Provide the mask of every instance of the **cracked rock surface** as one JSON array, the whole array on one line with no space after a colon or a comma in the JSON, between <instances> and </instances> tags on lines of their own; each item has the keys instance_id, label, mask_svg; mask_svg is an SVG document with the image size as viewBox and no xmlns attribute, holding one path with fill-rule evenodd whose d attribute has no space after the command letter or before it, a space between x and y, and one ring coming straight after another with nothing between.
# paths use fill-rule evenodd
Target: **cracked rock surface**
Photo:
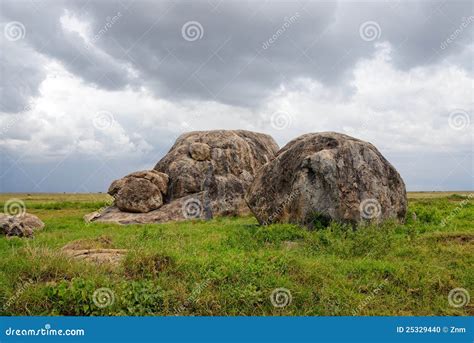
<instances>
[{"instance_id":1,"label":"cracked rock surface","mask_svg":"<svg viewBox=\"0 0 474 343\"><path fill-rule=\"evenodd\" d=\"M14 236L23 237L31 237L34 235L34 231L43 229L45 225L37 216L28 213L24 213L24 214L12 216L4 214L0 214L0 234L4 234L8 237Z\"/></svg>"},{"instance_id":2,"label":"cracked rock surface","mask_svg":"<svg viewBox=\"0 0 474 343\"><path fill-rule=\"evenodd\" d=\"M163 196L165 196L167 191L168 175L152 170L149 171L141 171L132 173L120 179L114 181L110 186L108 192L115 200L115 204L121 211L144 213L160 208L163 204Z\"/></svg>"},{"instance_id":3,"label":"cracked rock surface","mask_svg":"<svg viewBox=\"0 0 474 343\"><path fill-rule=\"evenodd\" d=\"M312 227L315 219L332 220L354 223L366 220L378 222L389 219L403 221L406 215L407 203L405 184L397 171L372 144L346 135L332 132L306 134L294 139L279 151L274 159L262 167L256 175L246 195L247 204L261 224L280 223L294 223Z\"/></svg>"},{"instance_id":4,"label":"cracked rock surface","mask_svg":"<svg viewBox=\"0 0 474 343\"><path fill-rule=\"evenodd\" d=\"M108 192L115 197L115 204L99 213L95 213L85 216L88 221L110 221L123 224L137 223L163 222L199 218L211 218L215 216L238 215L250 214L250 211L244 199L245 192L250 185L256 172L266 163L272 160L278 150L278 146L271 136L264 134L242 130L214 130L188 132L179 137L169 151L155 166L154 170L134 173L113 182ZM161 184L166 185L161 188L152 176L154 172L160 176Z\"/></svg>"}]
</instances>

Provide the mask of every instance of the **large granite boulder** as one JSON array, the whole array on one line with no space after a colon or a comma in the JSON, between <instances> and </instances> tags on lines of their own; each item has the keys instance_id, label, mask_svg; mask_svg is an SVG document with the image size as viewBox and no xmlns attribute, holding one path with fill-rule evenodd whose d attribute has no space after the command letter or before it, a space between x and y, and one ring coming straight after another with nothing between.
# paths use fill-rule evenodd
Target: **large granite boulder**
<instances>
[{"instance_id":1,"label":"large granite boulder","mask_svg":"<svg viewBox=\"0 0 474 343\"><path fill-rule=\"evenodd\" d=\"M166 156L156 164L155 169L168 175L170 179L167 197L167 202L204 191L207 192L209 202L214 204L212 210L213 214L222 215L237 215L249 212L244 199L245 191L252 181L257 170L272 159L278 150L278 146L273 139L268 135L241 130L217 130L213 131L199 131L186 133L180 136Z\"/></svg>"},{"instance_id":2,"label":"large granite boulder","mask_svg":"<svg viewBox=\"0 0 474 343\"><path fill-rule=\"evenodd\" d=\"M237 215L249 214L250 211L244 199L245 191L250 185L257 170L272 159L278 150L278 145L269 135L241 130L216 130L214 131L198 131L186 133L180 136L167 154L154 167L155 172L168 177L167 188L161 191L163 203L159 205L157 191L152 187L136 180L142 178L132 174L115 182L110 186L109 193L115 197L115 204L101 212L85 216L86 221L110 221L122 224L160 222L200 218L210 218L214 216Z\"/></svg>"},{"instance_id":3,"label":"large granite boulder","mask_svg":"<svg viewBox=\"0 0 474 343\"><path fill-rule=\"evenodd\" d=\"M132 173L120 179L113 181L109 188L108 193L114 197L116 206L122 211L144 213L160 208L163 203L163 196L167 194L168 176L155 170L141 171Z\"/></svg>"},{"instance_id":4,"label":"large granite boulder","mask_svg":"<svg viewBox=\"0 0 474 343\"><path fill-rule=\"evenodd\" d=\"M354 223L367 220L377 222L388 219L404 220L407 206L405 185L399 174L372 144L349 136L332 132L304 134L291 141L277 153L276 157L260 169L246 195L246 200L251 210L261 224L280 223L294 223L313 227L315 220L326 222L331 220Z\"/></svg>"},{"instance_id":5,"label":"large granite boulder","mask_svg":"<svg viewBox=\"0 0 474 343\"><path fill-rule=\"evenodd\" d=\"M12 215L0 214L0 234L6 235L8 237L12 236L25 237L32 237L35 231L44 228L45 224L36 216L27 213L23 213L18 215Z\"/></svg>"}]
</instances>

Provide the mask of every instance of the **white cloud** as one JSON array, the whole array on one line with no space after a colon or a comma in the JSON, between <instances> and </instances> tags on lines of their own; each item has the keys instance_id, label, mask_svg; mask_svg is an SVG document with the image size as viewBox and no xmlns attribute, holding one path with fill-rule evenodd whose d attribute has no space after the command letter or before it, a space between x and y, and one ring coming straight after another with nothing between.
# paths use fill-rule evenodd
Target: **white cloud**
<instances>
[{"instance_id":1,"label":"white cloud","mask_svg":"<svg viewBox=\"0 0 474 343\"><path fill-rule=\"evenodd\" d=\"M375 54L371 58L360 60L353 71L353 79L349 85L354 91L349 97L339 88L329 88L312 79L304 78L282 85L256 110L206 101L193 101L173 102L157 98L146 88L112 91L100 89L85 82L65 70L60 63L50 61L45 68L47 75L40 88L40 95L35 99L33 109L21 114L21 119L11 125L12 115L0 115L1 127L8 128L0 138L0 147L11 154L29 156L29 161L59 160L69 155L86 155L117 159L125 161L131 157L143 156L150 160L144 163L151 167L169 148L176 137L184 131L218 129L246 129L266 132L274 136L281 145L303 133L322 131L339 131L372 142L384 153L408 152L420 155L427 151L443 153L472 152L472 125L464 130L454 130L448 124L450 109L460 108L472 115L473 104L471 94L472 78L463 69L447 63L401 71L395 68L391 59L392 49L388 43L378 44ZM290 115L290 120L283 129L271 125L272 116L279 112ZM98 114L104 111L111 114L113 121L103 129L94 124Z\"/></svg>"},{"instance_id":2,"label":"white cloud","mask_svg":"<svg viewBox=\"0 0 474 343\"><path fill-rule=\"evenodd\" d=\"M463 109L472 115L473 104L472 93L473 78L464 70L447 62L432 66L419 67L406 71L399 70L394 67L391 56L392 50L388 43L378 44L376 52L372 58L359 61L354 68L352 81L350 85L355 91L349 99L336 90L332 90L313 80L305 79L299 80L292 90L284 89L276 93L270 98L266 107L267 116L274 111L285 111L293 117L292 126L288 131L294 136L300 133L314 131L344 131L349 134L370 141L385 151L410 151L414 152L433 151L469 151L472 147L472 126L459 131L450 127L448 122L450 112L455 109ZM288 132L273 132L282 140L289 140Z\"/></svg>"},{"instance_id":3,"label":"white cloud","mask_svg":"<svg viewBox=\"0 0 474 343\"><path fill-rule=\"evenodd\" d=\"M66 9L60 19L61 26L64 31L77 33L87 44L91 44L91 37L92 33L91 30L91 26L86 22L77 17L75 14Z\"/></svg>"}]
</instances>

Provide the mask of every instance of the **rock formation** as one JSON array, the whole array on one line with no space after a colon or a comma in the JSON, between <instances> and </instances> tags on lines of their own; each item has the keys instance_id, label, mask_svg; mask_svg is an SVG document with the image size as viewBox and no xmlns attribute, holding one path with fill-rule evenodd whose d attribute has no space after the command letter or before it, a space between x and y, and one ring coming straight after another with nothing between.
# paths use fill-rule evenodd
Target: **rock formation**
<instances>
[{"instance_id":1,"label":"rock formation","mask_svg":"<svg viewBox=\"0 0 474 343\"><path fill-rule=\"evenodd\" d=\"M332 132L306 134L294 139L279 151L274 159L260 169L246 195L247 204L261 224L277 223L295 223L312 227L316 219L326 221L332 220L355 223L365 220L378 222L391 218L402 221L405 217L407 204L405 185L397 171L380 153L372 144L345 135Z\"/></svg>"},{"instance_id":2,"label":"rock formation","mask_svg":"<svg viewBox=\"0 0 474 343\"><path fill-rule=\"evenodd\" d=\"M109 188L108 193L115 198L115 205L121 210L127 212L134 212L145 213L160 208L163 203L163 198L166 194L168 185L168 176L155 170L141 171L132 173L120 179L114 181Z\"/></svg>"},{"instance_id":3,"label":"rock formation","mask_svg":"<svg viewBox=\"0 0 474 343\"><path fill-rule=\"evenodd\" d=\"M28 237L32 237L35 231L44 228L44 224L38 217L31 214L25 213L17 215L12 215L0 214L0 234L5 234L8 238L9 236Z\"/></svg>"},{"instance_id":4,"label":"rock formation","mask_svg":"<svg viewBox=\"0 0 474 343\"><path fill-rule=\"evenodd\" d=\"M214 131L198 131L186 133L180 136L167 154L155 165L154 170L134 173L113 182L108 191L115 199L115 204L101 212L88 215L86 220L118 222L122 224L160 222L227 215L239 215L251 213L244 200L244 195L258 169L273 158L279 147L269 135L241 130L216 130ZM162 200L160 205L160 195Z\"/></svg>"}]
</instances>

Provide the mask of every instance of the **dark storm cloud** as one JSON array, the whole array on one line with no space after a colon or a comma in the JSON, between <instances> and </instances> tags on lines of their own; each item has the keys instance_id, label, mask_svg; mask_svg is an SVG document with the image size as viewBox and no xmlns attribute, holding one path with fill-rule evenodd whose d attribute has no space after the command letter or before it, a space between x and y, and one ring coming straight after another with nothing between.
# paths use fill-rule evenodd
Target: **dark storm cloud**
<instances>
[{"instance_id":1,"label":"dark storm cloud","mask_svg":"<svg viewBox=\"0 0 474 343\"><path fill-rule=\"evenodd\" d=\"M2 9L1 13L2 29L8 23L12 21L18 22L24 25L24 39L9 41L4 33L1 41L2 51L1 64L2 68L1 87L2 94L1 109L6 112L18 112L26 107L30 98L38 94L38 87L45 78L44 67L45 61L40 60L41 56L60 61L69 71L87 81L96 84L105 89L119 89L125 87L130 81L128 75L123 66L116 63L110 57L96 50L88 49L79 35L73 32L67 32L62 28L60 19L68 7L64 2L54 2L46 4L42 2L18 1L20 2L7 1L1 3Z\"/></svg>"},{"instance_id":2,"label":"dark storm cloud","mask_svg":"<svg viewBox=\"0 0 474 343\"><path fill-rule=\"evenodd\" d=\"M26 110L32 96L38 95L38 87L45 77L45 73L42 67L43 62L40 57L35 54L33 50L6 40L3 36L0 39L2 50L0 57L0 111L8 113L17 113Z\"/></svg>"},{"instance_id":3,"label":"dark storm cloud","mask_svg":"<svg viewBox=\"0 0 474 343\"><path fill-rule=\"evenodd\" d=\"M86 81L106 89L146 86L158 96L175 100L202 99L247 106L257 106L271 92L284 82L300 77L309 77L320 81L330 87L346 88L354 65L359 59L373 55L375 42L389 41L393 48L394 63L401 69L436 63L443 59L460 54L472 40L472 25L467 26L446 49L440 49L440 45L461 25L464 18L472 15L471 3L467 1L451 2L366 2L362 3L348 2L230 2L184 1L178 2L122 1L58 2L38 7L27 1L19 2L7 1L2 4L3 21L17 20L25 24L27 31L24 43L46 56L61 61L68 70ZM121 13L120 19L94 42L94 47L88 50L84 40L75 32L66 32L61 28L60 19L66 9L78 19L90 23L92 35L98 35L112 16ZM189 21L197 22L202 28L202 37L190 42L182 36L182 26ZM37 78L32 78L22 93L34 94L41 78L40 68L32 61L23 62ZM377 39L365 41L360 36L359 27L366 22L376 22ZM2 84L13 78L25 79L20 73L5 71L10 77L2 77ZM3 68L17 70L12 57L1 62ZM468 70L473 67L467 58L452 60ZM126 66L131 66L138 75L132 75ZM12 96L12 102L17 103L22 99ZM17 106L7 104L6 109Z\"/></svg>"}]
</instances>

